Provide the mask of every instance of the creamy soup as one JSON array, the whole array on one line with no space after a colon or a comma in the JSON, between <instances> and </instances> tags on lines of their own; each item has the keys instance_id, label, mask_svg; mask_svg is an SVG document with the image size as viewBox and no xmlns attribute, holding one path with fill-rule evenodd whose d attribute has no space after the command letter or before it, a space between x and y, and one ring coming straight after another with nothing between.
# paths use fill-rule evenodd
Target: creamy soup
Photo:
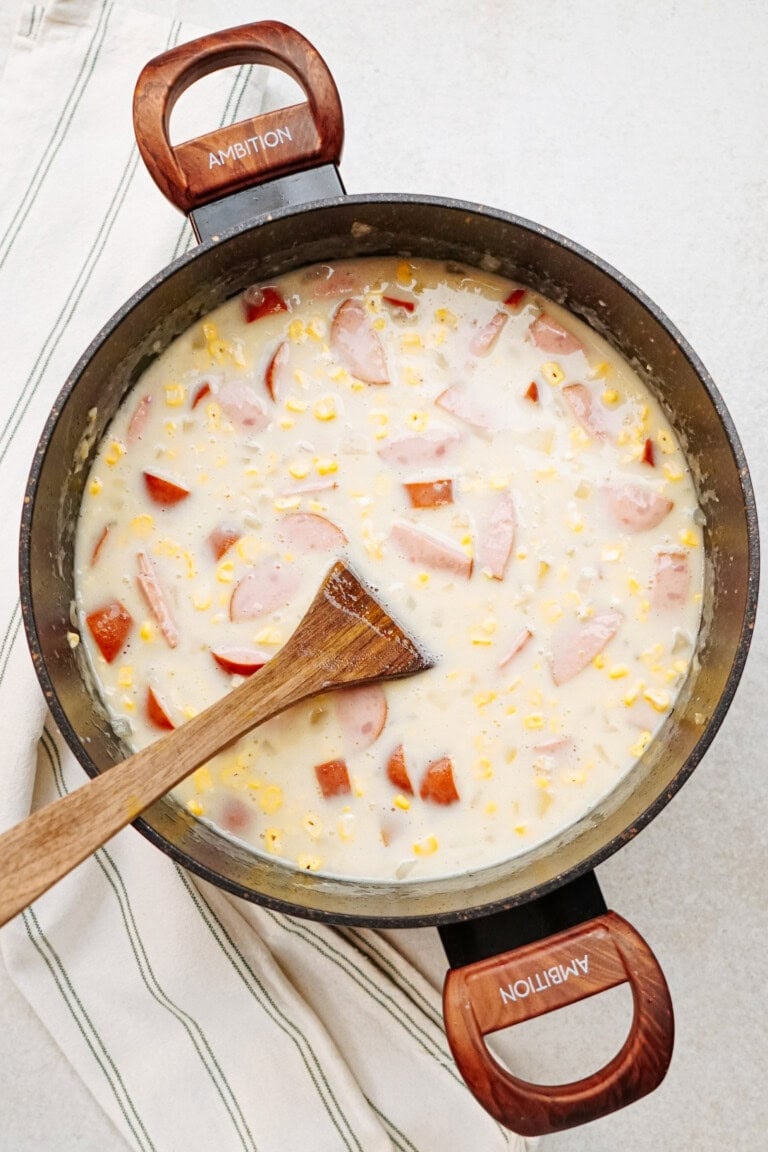
<instances>
[{"instance_id":1,"label":"creamy soup","mask_svg":"<svg viewBox=\"0 0 768 1152\"><path fill-rule=\"evenodd\" d=\"M700 618L703 560L701 515L684 455L662 410L628 365L578 319L531 291L476 270L430 262L377 258L300 270L231 299L175 341L147 370L114 419L95 456L83 500L76 550L78 629L114 727L137 750L200 711L268 661L292 633L332 561L343 557L438 659L434 669L407 680L324 695L275 718L200 768L175 791L180 805L229 834L300 868L356 878L414 879L472 869L520 854L579 820L631 769L670 710L690 667Z\"/></svg>"}]
</instances>

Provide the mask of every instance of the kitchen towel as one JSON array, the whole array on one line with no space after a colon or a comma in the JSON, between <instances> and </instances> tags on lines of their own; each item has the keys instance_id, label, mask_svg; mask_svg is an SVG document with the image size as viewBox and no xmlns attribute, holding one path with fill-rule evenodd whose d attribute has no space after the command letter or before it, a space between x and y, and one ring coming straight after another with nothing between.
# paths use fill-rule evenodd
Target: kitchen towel
<instances>
[{"instance_id":1,"label":"kitchen towel","mask_svg":"<svg viewBox=\"0 0 768 1152\"><path fill-rule=\"evenodd\" d=\"M291 1147L316 1152L407 1150L411 1152L461 1152L526 1147L482 1112L458 1076L442 1031L439 992L394 946L392 939L367 930L337 929L283 916L239 901L189 875L129 828L0 932L0 948L12 980L116 1127L114 1147L153 1152L284 1152ZM160 196L141 164L132 135L131 102L135 78L147 60L200 30L105 0L53 0L24 8L0 86L0 297L3 321L0 396L0 464L3 480L0 526L6 544L0 556L0 828L83 783L84 774L47 715L28 652L19 609L15 545L26 477L40 429L67 373L100 326L133 290L193 243L189 226ZM259 69L244 68L204 81L203 117L184 134L185 114L199 116L201 103L178 109L174 133L179 139L258 111L268 83Z\"/></svg>"}]
</instances>

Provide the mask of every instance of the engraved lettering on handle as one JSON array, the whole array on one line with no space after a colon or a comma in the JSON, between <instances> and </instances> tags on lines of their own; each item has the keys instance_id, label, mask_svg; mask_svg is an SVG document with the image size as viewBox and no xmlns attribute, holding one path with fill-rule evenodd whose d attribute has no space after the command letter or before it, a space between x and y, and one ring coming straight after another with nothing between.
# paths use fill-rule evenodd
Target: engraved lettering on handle
<instances>
[{"instance_id":1,"label":"engraved lettering on handle","mask_svg":"<svg viewBox=\"0 0 768 1152\"><path fill-rule=\"evenodd\" d=\"M564 983L573 977L585 976L589 974L589 957L587 953L581 958L574 958L570 964L559 964L549 968L540 970L529 976L521 977L505 986L498 986L502 1004L513 1002L546 991L552 987Z\"/></svg>"},{"instance_id":2,"label":"engraved lettering on handle","mask_svg":"<svg viewBox=\"0 0 768 1152\"><path fill-rule=\"evenodd\" d=\"M286 142L294 142L289 126L285 125L276 129L265 132L263 136L256 134L245 138L232 144L225 150L214 151L209 152L209 169L224 166L228 160L241 159L249 155L257 154L265 150L274 148Z\"/></svg>"}]
</instances>

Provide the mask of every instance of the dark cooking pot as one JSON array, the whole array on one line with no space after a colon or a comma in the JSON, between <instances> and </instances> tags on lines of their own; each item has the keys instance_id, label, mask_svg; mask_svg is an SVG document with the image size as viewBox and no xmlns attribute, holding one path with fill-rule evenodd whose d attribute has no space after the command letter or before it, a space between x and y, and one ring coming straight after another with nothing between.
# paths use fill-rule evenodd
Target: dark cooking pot
<instances>
[{"instance_id":1,"label":"dark cooking pot","mask_svg":"<svg viewBox=\"0 0 768 1152\"><path fill-rule=\"evenodd\" d=\"M651 821L693 771L727 712L745 661L754 621L758 580L758 544L755 504L742 448L721 397L695 354L660 311L620 274L569 240L515 216L480 206L434 198L376 195L346 197L335 166L342 148L342 115L334 82L321 58L298 33L277 23L260 23L221 33L175 49L147 65L136 88L135 119L138 143L150 171L165 194L189 215L201 244L140 289L98 335L65 384L45 427L29 478L21 531L21 577L24 620L37 673L56 722L88 774L95 776L127 755L90 690L81 655L66 642L72 621L74 528L92 451L128 391L154 357L194 321L245 287L303 265L365 254L416 255L491 269L558 300L589 323L635 366L661 403L684 445L705 515L706 575L704 621L688 683L662 729L628 776L594 810L556 838L512 860L460 876L405 883L358 883L315 875L253 854L195 820L170 798L153 805L135 827L185 868L237 895L298 916L379 927L438 925L451 967L445 986L446 1028L458 1065L475 1095L500 1122L528 1135L577 1125L638 1098L661 1082L671 1057L673 1024L667 985L650 949L629 925L605 907L592 870ZM597 1074L571 1085L540 1087L513 1078L487 1050L484 1035L628 980L632 988L635 1018L622 1051ZM178 95L198 77L224 66L255 62L277 66L298 81L309 100L171 148L167 134L169 115Z\"/></svg>"}]
</instances>

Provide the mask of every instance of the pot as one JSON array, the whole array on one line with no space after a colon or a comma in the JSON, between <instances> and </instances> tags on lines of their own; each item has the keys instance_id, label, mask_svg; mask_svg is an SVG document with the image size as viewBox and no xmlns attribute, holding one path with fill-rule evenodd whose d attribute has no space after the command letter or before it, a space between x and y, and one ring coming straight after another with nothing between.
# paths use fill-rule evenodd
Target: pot
<instances>
[{"instance_id":1,"label":"pot","mask_svg":"<svg viewBox=\"0 0 768 1152\"><path fill-rule=\"evenodd\" d=\"M450 965L444 996L446 1031L459 1068L476 1097L498 1121L526 1135L555 1131L593 1119L643 1096L662 1080L672 1055L673 1015L665 979L650 948L628 923L606 909L593 868L626 843L664 807L700 761L728 709L746 660L756 609L759 563L755 501L741 444L719 392L692 350L661 311L621 274L570 240L508 213L454 200L400 195L346 196L337 169L344 133L337 88L321 57L302 36L283 25L266 21L216 34L172 50L148 64L137 83L134 114L138 146L160 190L189 216L201 245L165 269L133 296L95 338L64 385L38 444L28 484L21 529L21 585L24 622L37 674L51 710L70 747L92 777L127 755L95 696L80 653L66 641L73 624L75 524L92 452L125 395L155 356L199 318L252 283L310 263L382 253L451 260L492 270L559 301L590 324L633 364L660 402L684 446L705 515L706 572L702 627L688 683L660 732L616 790L563 834L512 860L459 876L405 883L358 883L301 872L226 840L166 797L135 822L142 834L186 868L238 896L293 915L377 927L438 925ZM596 1074L573 1084L541 1087L512 1077L488 1050L485 1035L626 981L631 985L635 1010L629 1037L618 1055ZM167 124L176 98L196 79L221 67L257 62L279 68L298 81L308 100L172 147Z\"/></svg>"}]
</instances>

